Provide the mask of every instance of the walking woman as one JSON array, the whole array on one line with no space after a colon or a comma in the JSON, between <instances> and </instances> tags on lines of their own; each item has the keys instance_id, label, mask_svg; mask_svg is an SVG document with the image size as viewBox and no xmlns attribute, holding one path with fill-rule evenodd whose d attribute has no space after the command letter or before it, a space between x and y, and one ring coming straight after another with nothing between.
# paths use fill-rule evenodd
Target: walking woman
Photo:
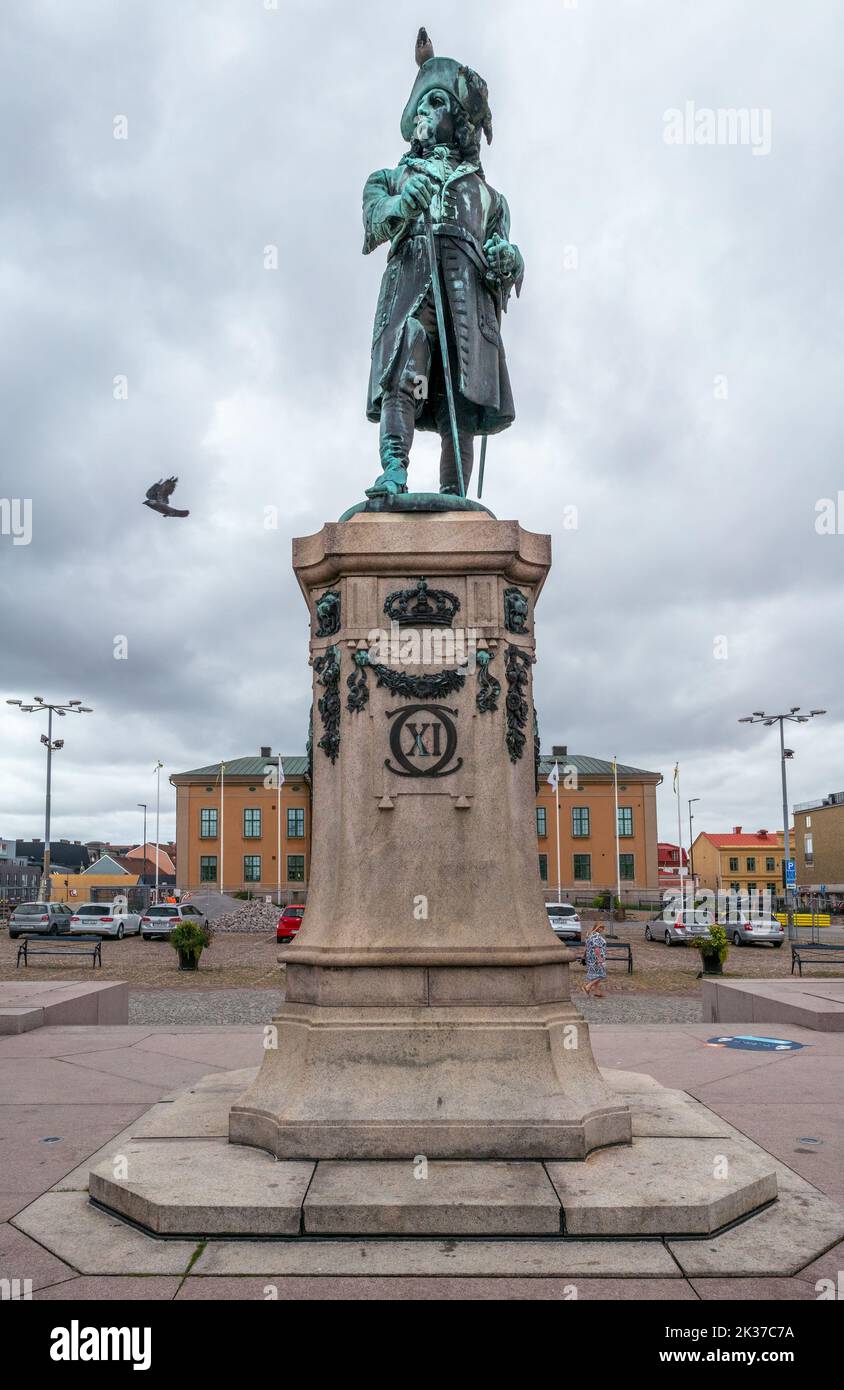
<instances>
[{"instance_id":1,"label":"walking woman","mask_svg":"<svg viewBox=\"0 0 844 1390\"><path fill-rule=\"evenodd\" d=\"M606 978L606 940L603 934L603 922L594 922L588 927L585 946L586 980L582 988L584 993L596 998L604 998L603 983Z\"/></svg>"}]
</instances>

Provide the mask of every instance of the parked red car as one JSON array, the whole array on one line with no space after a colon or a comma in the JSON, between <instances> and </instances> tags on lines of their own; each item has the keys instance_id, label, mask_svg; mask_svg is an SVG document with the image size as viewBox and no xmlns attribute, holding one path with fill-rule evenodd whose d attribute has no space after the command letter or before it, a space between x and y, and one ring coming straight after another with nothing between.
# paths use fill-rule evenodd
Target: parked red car
<instances>
[{"instance_id":1,"label":"parked red car","mask_svg":"<svg viewBox=\"0 0 844 1390\"><path fill-rule=\"evenodd\" d=\"M284 908L278 922L277 929L277 943L288 943L292 941L300 929L304 912L304 906L289 906Z\"/></svg>"}]
</instances>

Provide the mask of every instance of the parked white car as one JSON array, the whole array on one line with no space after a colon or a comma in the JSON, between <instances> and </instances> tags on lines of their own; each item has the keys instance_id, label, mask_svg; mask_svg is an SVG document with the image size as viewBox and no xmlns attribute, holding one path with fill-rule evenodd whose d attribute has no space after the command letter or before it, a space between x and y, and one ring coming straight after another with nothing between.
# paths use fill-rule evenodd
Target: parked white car
<instances>
[{"instance_id":1,"label":"parked white car","mask_svg":"<svg viewBox=\"0 0 844 1390\"><path fill-rule=\"evenodd\" d=\"M581 921L575 907L569 904L548 902L545 905L550 924L559 940L581 941Z\"/></svg>"},{"instance_id":2,"label":"parked white car","mask_svg":"<svg viewBox=\"0 0 844 1390\"><path fill-rule=\"evenodd\" d=\"M761 942L769 942L775 947L781 947L785 938L784 927L778 920L768 917L757 917L749 918L743 915L736 921L725 920L722 924L734 946L757 944Z\"/></svg>"},{"instance_id":3,"label":"parked white car","mask_svg":"<svg viewBox=\"0 0 844 1390\"><path fill-rule=\"evenodd\" d=\"M178 904L159 904L148 908L141 921L141 930L144 941L167 939L172 930L183 921L192 922L198 925L208 927L209 923L206 914L190 903L182 901Z\"/></svg>"},{"instance_id":4,"label":"parked white car","mask_svg":"<svg viewBox=\"0 0 844 1390\"><path fill-rule=\"evenodd\" d=\"M75 908L70 920L70 933L75 934L83 934L112 937L121 939L126 936L140 933L141 927L140 915L129 911L125 899L117 899L110 902L90 902L81 904Z\"/></svg>"}]
</instances>

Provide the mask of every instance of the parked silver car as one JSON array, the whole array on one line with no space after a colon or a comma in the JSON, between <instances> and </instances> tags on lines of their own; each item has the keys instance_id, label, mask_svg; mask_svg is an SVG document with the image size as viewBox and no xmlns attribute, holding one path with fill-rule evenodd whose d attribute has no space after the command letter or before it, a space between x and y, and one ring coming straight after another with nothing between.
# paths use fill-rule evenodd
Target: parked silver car
<instances>
[{"instance_id":1,"label":"parked silver car","mask_svg":"<svg viewBox=\"0 0 844 1390\"><path fill-rule=\"evenodd\" d=\"M125 900L117 899L109 903L86 903L78 905L73 912L70 929L72 934L87 934L114 937L121 940L125 935L139 934L140 930L140 914L129 911Z\"/></svg>"},{"instance_id":2,"label":"parked silver car","mask_svg":"<svg viewBox=\"0 0 844 1390\"><path fill-rule=\"evenodd\" d=\"M160 904L150 907L141 917L141 933L144 940L165 939L169 937L171 931L182 921L187 921L208 927L208 919L206 915L190 903Z\"/></svg>"},{"instance_id":3,"label":"parked silver car","mask_svg":"<svg viewBox=\"0 0 844 1390\"><path fill-rule=\"evenodd\" d=\"M774 918L766 917L740 918L737 922L725 921L723 924L732 943L736 946L756 944L760 942L768 942L776 947L781 947L785 937L784 926Z\"/></svg>"},{"instance_id":4,"label":"parked silver car","mask_svg":"<svg viewBox=\"0 0 844 1390\"><path fill-rule=\"evenodd\" d=\"M15 939L23 933L30 934L35 933L53 935L68 934L70 929L71 910L66 904L59 902L28 902L16 907L10 919L9 926L9 939Z\"/></svg>"},{"instance_id":5,"label":"parked silver car","mask_svg":"<svg viewBox=\"0 0 844 1390\"><path fill-rule=\"evenodd\" d=\"M647 941L662 940L668 946L687 943L695 938L707 936L713 920L712 913L704 908L680 910L671 909L646 924L644 934Z\"/></svg>"},{"instance_id":6,"label":"parked silver car","mask_svg":"<svg viewBox=\"0 0 844 1390\"><path fill-rule=\"evenodd\" d=\"M579 942L581 938L581 921L575 907L569 904L557 903L546 903L545 905L550 924L556 936L561 940L573 940Z\"/></svg>"}]
</instances>

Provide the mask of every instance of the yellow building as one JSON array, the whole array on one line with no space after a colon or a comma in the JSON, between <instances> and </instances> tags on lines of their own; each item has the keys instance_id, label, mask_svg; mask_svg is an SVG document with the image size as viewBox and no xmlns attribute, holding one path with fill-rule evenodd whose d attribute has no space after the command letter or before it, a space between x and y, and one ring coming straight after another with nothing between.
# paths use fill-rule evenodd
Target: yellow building
<instances>
[{"instance_id":1,"label":"yellow building","mask_svg":"<svg viewBox=\"0 0 844 1390\"><path fill-rule=\"evenodd\" d=\"M124 895L138 884L140 877L136 874L93 874L89 873L71 874L58 871L50 874L51 896L53 901L66 902L72 905L90 901L94 890L98 890L97 897L102 900L105 893L110 892L115 896Z\"/></svg>"},{"instance_id":2,"label":"yellow building","mask_svg":"<svg viewBox=\"0 0 844 1390\"><path fill-rule=\"evenodd\" d=\"M239 758L174 775L169 779L176 789L177 841L177 887L183 890L212 889L274 894L280 880L282 894L290 901L304 897L310 864L310 803L306 757L282 757L283 779L280 800L274 778L278 758L266 747L259 757ZM281 841L280 873L278 856L279 824Z\"/></svg>"},{"instance_id":3,"label":"yellow building","mask_svg":"<svg viewBox=\"0 0 844 1390\"><path fill-rule=\"evenodd\" d=\"M617 890L615 792L612 762L581 755L569 755L565 747L558 747L541 759L536 811L540 877L554 897L559 883L563 898L585 898L602 889ZM618 763L618 844L621 893L634 889L659 891L656 791L663 775ZM560 854L557 860L557 812L554 789L546 782L556 760L559 773L557 799L559 804Z\"/></svg>"},{"instance_id":4,"label":"yellow building","mask_svg":"<svg viewBox=\"0 0 844 1390\"><path fill-rule=\"evenodd\" d=\"M240 758L176 774L169 779L177 790L177 887L185 892L222 887L228 892L251 891L257 895L275 894L278 881L279 798L272 773L277 759L265 748L260 757ZM547 779L555 760L554 754L542 757L536 808L539 880L547 896L556 896L558 881L564 895L590 897L601 889L616 889L613 773L611 762L556 750L559 775L560 862L558 867L555 797ZM618 765L618 842L622 890L658 890L656 791L662 774ZM302 900L306 894L310 865L311 809L306 757L284 756L281 795L281 891L284 901Z\"/></svg>"},{"instance_id":5,"label":"yellow building","mask_svg":"<svg viewBox=\"0 0 844 1390\"><path fill-rule=\"evenodd\" d=\"M714 892L731 892L743 895L766 892L775 897L783 893L783 832L763 829L756 832L744 832L740 825L728 833L700 832L694 841L691 853L691 866L699 885Z\"/></svg>"}]
</instances>

